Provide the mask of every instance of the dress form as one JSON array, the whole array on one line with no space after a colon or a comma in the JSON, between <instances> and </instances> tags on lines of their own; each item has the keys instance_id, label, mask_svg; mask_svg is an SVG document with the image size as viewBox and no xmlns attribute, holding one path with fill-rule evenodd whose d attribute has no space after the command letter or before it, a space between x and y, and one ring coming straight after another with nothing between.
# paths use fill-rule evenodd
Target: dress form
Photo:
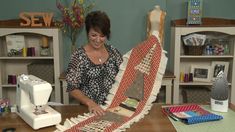
<instances>
[{"instance_id":1,"label":"dress form","mask_svg":"<svg viewBox=\"0 0 235 132\"><path fill-rule=\"evenodd\" d=\"M155 31L159 32L159 36L158 34L160 41L161 45L163 46L164 30L164 23L166 12L165 12L162 10L161 10L159 5L156 5L154 9L150 11L148 15L147 26L147 36L148 38L151 34L152 36L154 31Z\"/></svg>"}]
</instances>

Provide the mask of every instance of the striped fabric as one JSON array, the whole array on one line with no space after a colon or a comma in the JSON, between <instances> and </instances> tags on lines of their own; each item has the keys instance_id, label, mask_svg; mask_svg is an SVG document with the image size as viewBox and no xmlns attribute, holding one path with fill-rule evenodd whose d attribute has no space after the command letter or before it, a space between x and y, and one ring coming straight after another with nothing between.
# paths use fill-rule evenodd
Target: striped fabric
<instances>
[{"instance_id":1,"label":"striped fabric","mask_svg":"<svg viewBox=\"0 0 235 132\"><path fill-rule=\"evenodd\" d=\"M169 111L173 113L177 112L181 112L193 110L196 110L201 112L201 114L208 114L209 112L203 109L198 105L196 104L191 104L193 105L188 105L174 106L169 108Z\"/></svg>"}]
</instances>

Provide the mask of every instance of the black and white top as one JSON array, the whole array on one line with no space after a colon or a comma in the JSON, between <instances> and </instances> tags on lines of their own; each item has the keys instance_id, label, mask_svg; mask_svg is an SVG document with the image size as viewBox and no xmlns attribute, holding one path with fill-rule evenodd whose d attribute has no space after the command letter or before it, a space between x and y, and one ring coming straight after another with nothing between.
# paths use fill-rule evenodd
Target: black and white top
<instances>
[{"instance_id":1,"label":"black and white top","mask_svg":"<svg viewBox=\"0 0 235 132\"><path fill-rule=\"evenodd\" d=\"M77 89L81 90L83 93L98 104L104 104L104 102L115 80L115 78L119 70L119 67L122 62L123 61L122 56L118 50L112 46L110 45L105 44L106 50L107 50L109 54L109 58L104 63L100 64L96 64L91 61L85 52L85 48L79 48L72 54L70 62L68 66L66 77L67 85L68 83L67 92Z\"/></svg>"}]
</instances>

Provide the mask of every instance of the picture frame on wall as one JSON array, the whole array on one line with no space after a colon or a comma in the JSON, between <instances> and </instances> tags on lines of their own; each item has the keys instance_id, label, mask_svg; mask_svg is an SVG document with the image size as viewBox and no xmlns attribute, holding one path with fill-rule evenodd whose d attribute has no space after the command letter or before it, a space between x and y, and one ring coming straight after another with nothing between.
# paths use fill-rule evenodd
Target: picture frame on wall
<instances>
[{"instance_id":1,"label":"picture frame on wall","mask_svg":"<svg viewBox=\"0 0 235 132\"><path fill-rule=\"evenodd\" d=\"M228 73L229 66L229 62L221 61L212 61L211 68L212 66L212 80L216 80L215 79L221 70L222 71L223 71L225 76L227 77Z\"/></svg>"},{"instance_id":2,"label":"picture frame on wall","mask_svg":"<svg viewBox=\"0 0 235 132\"><path fill-rule=\"evenodd\" d=\"M201 65L191 65L191 73L193 73L193 81L204 82L210 82L211 80L211 66Z\"/></svg>"}]
</instances>

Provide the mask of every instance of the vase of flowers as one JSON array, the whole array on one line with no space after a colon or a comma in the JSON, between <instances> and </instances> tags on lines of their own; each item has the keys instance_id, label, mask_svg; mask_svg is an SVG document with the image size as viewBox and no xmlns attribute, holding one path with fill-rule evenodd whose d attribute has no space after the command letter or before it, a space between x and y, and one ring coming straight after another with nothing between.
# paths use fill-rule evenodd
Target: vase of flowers
<instances>
[{"instance_id":1,"label":"vase of flowers","mask_svg":"<svg viewBox=\"0 0 235 132\"><path fill-rule=\"evenodd\" d=\"M90 2L86 0L73 0L70 7L66 7L58 0L56 2L57 9L58 8L62 15L62 20L58 21L56 21L56 26L58 26L63 32L71 41L71 52L73 52L76 48L77 35L80 33L82 28L83 28L85 19L85 15L93 8L94 4L93 2Z\"/></svg>"}]
</instances>

